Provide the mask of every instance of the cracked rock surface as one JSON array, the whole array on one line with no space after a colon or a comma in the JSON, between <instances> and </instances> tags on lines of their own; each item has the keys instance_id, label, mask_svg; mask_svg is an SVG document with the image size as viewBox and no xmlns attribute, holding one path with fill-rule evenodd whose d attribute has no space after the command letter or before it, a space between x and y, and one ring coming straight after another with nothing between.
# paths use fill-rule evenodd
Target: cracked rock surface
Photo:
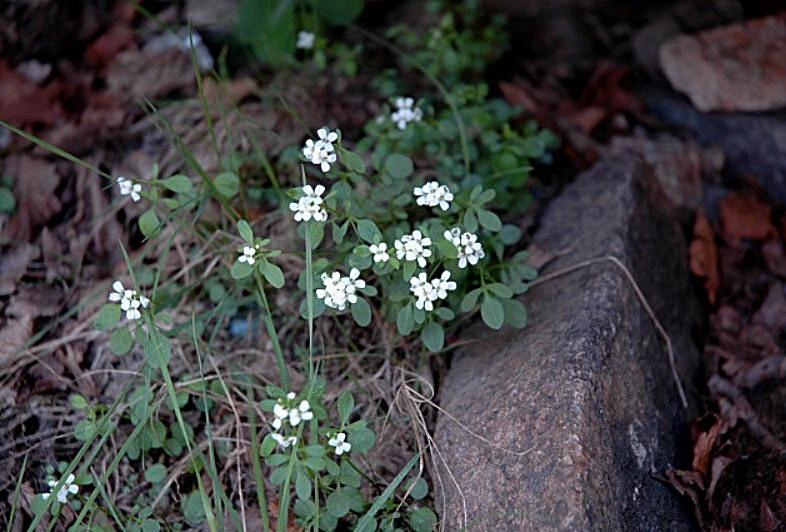
<instances>
[{"instance_id":1,"label":"cracked rock surface","mask_svg":"<svg viewBox=\"0 0 786 532\"><path fill-rule=\"evenodd\" d=\"M605 261L538 285L523 297L531 318L526 329L494 332L476 329L477 342L457 353L441 391L441 406L459 421L500 447L496 448L474 438L444 414L438 419L436 441L459 490L444 467L440 472L445 490L438 507L450 531L463 528L465 515L470 530L520 531L525 530L692 530L690 513L672 490L652 476L676 461L677 438L686 437L687 413L681 405L668 360L666 346L619 267ZM548 250L571 250L548 266L546 273L592 258L612 254L628 267L672 339L678 370L688 391L699 358L690 334L700 316L689 277L685 241L669 204L648 167L637 155L622 154L604 160L580 176L549 206L534 241ZM499 450L529 451L524 457Z\"/></svg>"}]
</instances>

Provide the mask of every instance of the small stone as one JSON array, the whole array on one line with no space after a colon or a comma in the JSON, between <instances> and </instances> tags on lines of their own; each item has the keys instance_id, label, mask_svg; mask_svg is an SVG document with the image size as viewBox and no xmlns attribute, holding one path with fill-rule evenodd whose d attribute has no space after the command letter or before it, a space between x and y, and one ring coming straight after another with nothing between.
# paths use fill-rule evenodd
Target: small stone
<instances>
[{"instance_id":1,"label":"small stone","mask_svg":"<svg viewBox=\"0 0 786 532\"><path fill-rule=\"evenodd\" d=\"M786 106L786 15L774 15L769 17L738 23L700 32L694 35L680 35L664 43L659 52L660 63L664 73L675 89L688 95L694 105L701 111L759 111L770 110Z\"/></svg>"}]
</instances>

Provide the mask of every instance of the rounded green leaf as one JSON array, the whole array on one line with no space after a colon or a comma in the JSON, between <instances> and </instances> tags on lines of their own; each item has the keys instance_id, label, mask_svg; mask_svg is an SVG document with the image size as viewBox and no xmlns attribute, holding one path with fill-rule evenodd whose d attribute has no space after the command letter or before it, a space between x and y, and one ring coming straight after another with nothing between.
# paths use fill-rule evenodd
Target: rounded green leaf
<instances>
[{"instance_id":1,"label":"rounded green leaf","mask_svg":"<svg viewBox=\"0 0 786 532\"><path fill-rule=\"evenodd\" d=\"M162 181L163 186L169 190L174 191L172 192L187 194L193 190L193 185L190 179L184 175L176 175Z\"/></svg>"},{"instance_id":2,"label":"rounded green leaf","mask_svg":"<svg viewBox=\"0 0 786 532\"><path fill-rule=\"evenodd\" d=\"M403 336L409 335L412 331L414 327L414 317L411 304L407 304L400 309L398 313L396 322L399 333Z\"/></svg>"},{"instance_id":3,"label":"rounded green leaf","mask_svg":"<svg viewBox=\"0 0 786 532\"><path fill-rule=\"evenodd\" d=\"M483 227L491 231L495 232L500 230L502 226L501 222L498 216L494 213L488 210L482 209L477 209L478 220Z\"/></svg>"},{"instance_id":4,"label":"rounded green leaf","mask_svg":"<svg viewBox=\"0 0 786 532\"><path fill-rule=\"evenodd\" d=\"M225 172L217 176L214 181L214 185L220 194L225 197L230 198L234 196L238 193L240 185L240 180L238 176L231 172Z\"/></svg>"},{"instance_id":5,"label":"rounded green leaf","mask_svg":"<svg viewBox=\"0 0 786 532\"><path fill-rule=\"evenodd\" d=\"M124 355L130 351L134 342L134 338L128 329L124 328L120 328L113 332L110 338L110 348L115 355Z\"/></svg>"},{"instance_id":6,"label":"rounded green leaf","mask_svg":"<svg viewBox=\"0 0 786 532\"><path fill-rule=\"evenodd\" d=\"M168 364L171 356L171 344L168 338L154 328L144 342L144 350L148 363L153 367L162 367Z\"/></svg>"},{"instance_id":7,"label":"rounded green leaf","mask_svg":"<svg viewBox=\"0 0 786 532\"><path fill-rule=\"evenodd\" d=\"M302 471L298 471L296 475L295 487L297 496L301 499L309 500L311 493L311 483L307 475Z\"/></svg>"},{"instance_id":8,"label":"rounded green leaf","mask_svg":"<svg viewBox=\"0 0 786 532\"><path fill-rule=\"evenodd\" d=\"M141 215L138 221L140 230L145 237L150 238L156 235L160 229L160 221L153 209L150 209Z\"/></svg>"},{"instance_id":9,"label":"rounded green leaf","mask_svg":"<svg viewBox=\"0 0 786 532\"><path fill-rule=\"evenodd\" d=\"M404 179L410 176L414 170L414 166L412 161L409 157L395 153L388 156L384 164L384 169L387 174L396 179Z\"/></svg>"},{"instance_id":10,"label":"rounded green leaf","mask_svg":"<svg viewBox=\"0 0 786 532\"><path fill-rule=\"evenodd\" d=\"M528 319L526 308L523 303L516 299L506 299L501 302L504 308L505 314L505 323L515 328L523 328L526 326Z\"/></svg>"},{"instance_id":11,"label":"rounded green leaf","mask_svg":"<svg viewBox=\"0 0 786 532\"><path fill-rule=\"evenodd\" d=\"M423 329L421 333L421 340L428 350L432 352L438 352L444 347L444 330L441 325L430 321Z\"/></svg>"},{"instance_id":12,"label":"rounded green leaf","mask_svg":"<svg viewBox=\"0 0 786 532\"><path fill-rule=\"evenodd\" d=\"M503 306L497 299L490 295L486 294L481 305L481 316L485 324L489 327L496 330L501 328L504 322L505 316L505 312Z\"/></svg>"},{"instance_id":13,"label":"rounded green leaf","mask_svg":"<svg viewBox=\"0 0 786 532\"><path fill-rule=\"evenodd\" d=\"M282 270L276 265L267 261L259 262L259 267L260 271L267 281L275 288L280 288L284 286L285 282L285 278Z\"/></svg>"},{"instance_id":14,"label":"rounded green leaf","mask_svg":"<svg viewBox=\"0 0 786 532\"><path fill-rule=\"evenodd\" d=\"M337 402L337 406L339 414L339 417L341 424L345 424L348 420L354 407L354 399L350 391L344 391L339 397Z\"/></svg>"},{"instance_id":15,"label":"rounded green leaf","mask_svg":"<svg viewBox=\"0 0 786 532\"><path fill-rule=\"evenodd\" d=\"M248 264L244 262L236 261L233 265L230 272L232 277L237 280L247 277L253 273L253 267Z\"/></svg>"},{"instance_id":16,"label":"rounded green leaf","mask_svg":"<svg viewBox=\"0 0 786 532\"><path fill-rule=\"evenodd\" d=\"M16 200L12 192L9 188L5 187L0 187L0 213L10 214L15 210L16 206Z\"/></svg>"},{"instance_id":17,"label":"rounded green leaf","mask_svg":"<svg viewBox=\"0 0 786 532\"><path fill-rule=\"evenodd\" d=\"M158 463L160 464L155 464L148 468L145 472L145 480L151 483L157 483L163 481L166 477L167 471L165 465Z\"/></svg>"},{"instance_id":18,"label":"rounded green leaf","mask_svg":"<svg viewBox=\"0 0 786 532\"><path fill-rule=\"evenodd\" d=\"M366 172L366 165L361 157L353 152L342 147L339 151L339 156L343 164L351 171L356 173L363 174Z\"/></svg>"},{"instance_id":19,"label":"rounded green leaf","mask_svg":"<svg viewBox=\"0 0 786 532\"><path fill-rule=\"evenodd\" d=\"M431 509L423 507L424 508L419 508L413 511L409 514L409 523L414 532L432 532L435 528L438 522L438 519L436 515Z\"/></svg>"},{"instance_id":20,"label":"rounded green leaf","mask_svg":"<svg viewBox=\"0 0 786 532\"><path fill-rule=\"evenodd\" d=\"M513 296L513 292L510 288L505 285L501 283L493 283L486 286L486 288L492 292L495 295L501 298L509 298Z\"/></svg>"},{"instance_id":21,"label":"rounded green leaf","mask_svg":"<svg viewBox=\"0 0 786 532\"><path fill-rule=\"evenodd\" d=\"M363 298L358 298L356 302L351 305L351 313L355 322L359 325L364 327L370 324L372 316L371 308L368 302Z\"/></svg>"},{"instance_id":22,"label":"rounded green leaf","mask_svg":"<svg viewBox=\"0 0 786 532\"><path fill-rule=\"evenodd\" d=\"M98 330L105 331L109 329L113 326L120 320L122 312L120 306L116 304L111 303L103 305L96 319L95 325Z\"/></svg>"},{"instance_id":23,"label":"rounded green leaf","mask_svg":"<svg viewBox=\"0 0 786 532\"><path fill-rule=\"evenodd\" d=\"M466 294L463 298L460 305L460 310L465 313L468 312L474 308L481 293L483 289L476 288Z\"/></svg>"},{"instance_id":24,"label":"rounded green leaf","mask_svg":"<svg viewBox=\"0 0 786 532\"><path fill-rule=\"evenodd\" d=\"M360 238L370 243L376 243L381 241L382 237L381 232L375 223L368 219L361 219L357 221L357 231Z\"/></svg>"},{"instance_id":25,"label":"rounded green leaf","mask_svg":"<svg viewBox=\"0 0 786 532\"><path fill-rule=\"evenodd\" d=\"M253 231L247 221L241 219L237 223L237 228L240 235L243 240L250 245L254 246L254 238Z\"/></svg>"}]
</instances>

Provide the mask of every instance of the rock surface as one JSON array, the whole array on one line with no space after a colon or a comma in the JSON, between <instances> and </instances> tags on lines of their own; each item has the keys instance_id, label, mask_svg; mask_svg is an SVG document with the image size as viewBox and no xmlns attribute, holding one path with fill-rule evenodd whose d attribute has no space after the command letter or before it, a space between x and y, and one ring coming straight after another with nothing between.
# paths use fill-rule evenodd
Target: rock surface
<instances>
[{"instance_id":1,"label":"rock surface","mask_svg":"<svg viewBox=\"0 0 786 532\"><path fill-rule=\"evenodd\" d=\"M460 489L453 484L446 470L441 471L445 492L439 507L450 531L462 528L465 503L469 529L504 531L539 530L692 530L691 519L674 492L651 476L675 461L678 434L685 432L685 415L672 378L665 346L619 268L604 262L546 282L525 295L532 320L523 331L477 332L481 340L457 353L441 391L441 406L459 421L506 451L532 450L524 456L510 454L476 439L443 413L437 422L436 443ZM687 268L685 243L668 204L647 167L637 156L627 154L605 160L578 178L550 206L535 241L550 250L571 249L547 269L547 273L595 256L614 255L629 267L673 341L678 369L686 386L691 382L698 356L690 335L698 315Z\"/></svg>"},{"instance_id":2,"label":"rock surface","mask_svg":"<svg viewBox=\"0 0 786 532\"><path fill-rule=\"evenodd\" d=\"M687 131L703 146L719 146L725 155L725 169L731 177L743 181L752 175L771 196L779 202L786 203L786 112L766 114L720 113L709 114L700 112L687 102L664 91L649 89L639 91L649 111L662 121Z\"/></svg>"},{"instance_id":3,"label":"rock surface","mask_svg":"<svg viewBox=\"0 0 786 532\"><path fill-rule=\"evenodd\" d=\"M694 35L680 35L661 45L659 56L662 70L674 88L688 95L694 105L701 111L760 111L776 109L786 105L786 13L708 30Z\"/></svg>"}]
</instances>

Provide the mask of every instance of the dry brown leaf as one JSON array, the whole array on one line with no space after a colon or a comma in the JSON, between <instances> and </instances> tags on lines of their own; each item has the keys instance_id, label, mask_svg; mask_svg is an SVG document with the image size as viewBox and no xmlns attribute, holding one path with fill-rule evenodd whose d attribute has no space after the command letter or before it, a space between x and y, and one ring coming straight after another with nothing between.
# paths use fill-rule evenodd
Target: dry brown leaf
<instances>
[{"instance_id":1,"label":"dry brown leaf","mask_svg":"<svg viewBox=\"0 0 786 532\"><path fill-rule=\"evenodd\" d=\"M56 83L44 88L39 87L14 70L4 61L0 59L0 119L16 125L20 125L32 123L51 124L56 122L63 117L63 110L58 100L62 87Z\"/></svg>"},{"instance_id":2,"label":"dry brown leaf","mask_svg":"<svg viewBox=\"0 0 786 532\"><path fill-rule=\"evenodd\" d=\"M19 242L0 255L0 296L8 295L14 292L19 281L24 275L30 262L38 255L38 247L25 242Z\"/></svg>"},{"instance_id":3,"label":"dry brown leaf","mask_svg":"<svg viewBox=\"0 0 786 532\"><path fill-rule=\"evenodd\" d=\"M726 424L720 419L716 419L715 423L706 432L702 432L696 437L693 448L693 455L692 466L694 470L699 472L702 476L706 476L712 459L712 453L719 436L726 431Z\"/></svg>"},{"instance_id":4,"label":"dry brown leaf","mask_svg":"<svg viewBox=\"0 0 786 532\"><path fill-rule=\"evenodd\" d=\"M759 200L751 194L733 193L725 197L720 203L723 232L724 236L731 245L737 243L742 239L762 240L777 234L771 220L772 208Z\"/></svg>"},{"instance_id":5,"label":"dry brown leaf","mask_svg":"<svg viewBox=\"0 0 786 532\"><path fill-rule=\"evenodd\" d=\"M14 194L16 198L18 207L17 213L10 221L5 231L8 238L29 242L35 230L46 223L49 219L60 211L61 207L60 201L55 193L60 181L55 165L46 160L22 154L6 157L5 173L14 178Z\"/></svg>"},{"instance_id":6,"label":"dry brown leaf","mask_svg":"<svg viewBox=\"0 0 786 532\"><path fill-rule=\"evenodd\" d=\"M698 213L694 227L694 239L691 243L689 252L690 258L690 267L692 272L699 277L705 278L705 285L710 303L714 304L717 299L717 294L721 283L718 265L718 252L715 243L713 230L708 220L703 214Z\"/></svg>"}]
</instances>

